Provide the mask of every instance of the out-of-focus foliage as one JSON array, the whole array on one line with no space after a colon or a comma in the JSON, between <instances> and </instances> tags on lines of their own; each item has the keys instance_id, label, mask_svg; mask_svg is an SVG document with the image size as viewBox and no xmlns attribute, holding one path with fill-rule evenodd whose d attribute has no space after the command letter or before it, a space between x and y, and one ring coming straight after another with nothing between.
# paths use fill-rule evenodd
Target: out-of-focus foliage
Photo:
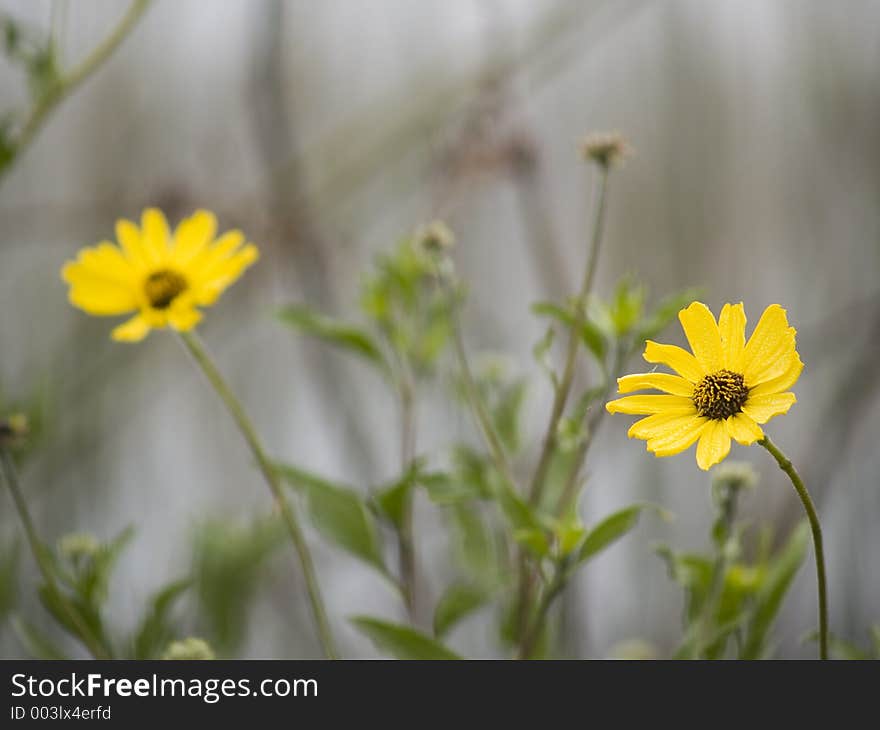
<instances>
[{"instance_id":1,"label":"out-of-focus foliage","mask_svg":"<svg viewBox=\"0 0 880 730\"><path fill-rule=\"evenodd\" d=\"M659 546L656 550L666 563L671 578L685 590L684 637L675 657L718 659L728 658L757 659L770 657L774 649L771 631L786 594L803 562L809 543L809 528L806 522L799 524L780 547L771 551L772 535L769 527L761 532L757 553L751 560L745 557L747 526L736 521L737 503L741 486L715 483L718 514L711 533L713 553L677 552L666 546Z\"/></svg>"},{"instance_id":2,"label":"out-of-focus foliage","mask_svg":"<svg viewBox=\"0 0 880 730\"><path fill-rule=\"evenodd\" d=\"M232 656L245 637L253 599L260 586L260 580L265 574L268 559L283 541L283 531L277 516L257 520L247 525L221 520L210 520L199 526L194 535L192 579L198 604L198 615L202 634L221 656Z\"/></svg>"},{"instance_id":3,"label":"out-of-focus foliage","mask_svg":"<svg viewBox=\"0 0 880 730\"><path fill-rule=\"evenodd\" d=\"M146 614L127 636L117 638L105 615L105 606L111 587L113 572L119 558L134 536L134 528L128 528L104 544L88 533L73 533L62 536L54 550L44 546L44 557L52 573L53 583L43 581L37 590L40 600L57 628L89 646L89 637L94 637L108 657L139 659L158 658L169 642L176 636L178 629L174 614L175 604L189 585L189 580L175 581L157 591L148 601ZM12 624L29 653L36 658L63 658L65 654L51 634L41 628L44 622L18 614Z\"/></svg>"}]
</instances>

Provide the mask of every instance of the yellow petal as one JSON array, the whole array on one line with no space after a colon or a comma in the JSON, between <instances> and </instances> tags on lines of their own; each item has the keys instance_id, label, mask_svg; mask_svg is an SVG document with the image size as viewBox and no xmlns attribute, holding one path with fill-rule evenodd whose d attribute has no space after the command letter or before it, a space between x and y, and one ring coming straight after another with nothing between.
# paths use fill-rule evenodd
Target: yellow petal
<instances>
[{"instance_id":1,"label":"yellow petal","mask_svg":"<svg viewBox=\"0 0 880 730\"><path fill-rule=\"evenodd\" d=\"M196 286L194 294L198 303L203 306L207 306L213 304L222 292L237 280L248 267L258 260L259 256L258 249L252 244L248 244L232 256L213 267L211 275L202 275L199 282Z\"/></svg>"},{"instance_id":2,"label":"yellow petal","mask_svg":"<svg viewBox=\"0 0 880 730\"><path fill-rule=\"evenodd\" d=\"M750 389L750 397L779 393L786 391L794 385L800 376L804 366L796 352L790 360L789 368L781 375L760 384Z\"/></svg>"},{"instance_id":3,"label":"yellow petal","mask_svg":"<svg viewBox=\"0 0 880 730\"><path fill-rule=\"evenodd\" d=\"M622 394L639 390L650 389L655 389L676 395L692 397L694 388L691 382L679 376L665 373L631 374L618 379L618 391Z\"/></svg>"},{"instance_id":4,"label":"yellow petal","mask_svg":"<svg viewBox=\"0 0 880 730\"><path fill-rule=\"evenodd\" d=\"M128 313L137 309L137 304L130 292L112 288L82 287L74 286L69 289L69 302L76 307L94 316L115 316Z\"/></svg>"},{"instance_id":5,"label":"yellow petal","mask_svg":"<svg viewBox=\"0 0 880 730\"><path fill-rule=\"evenodd\" d=\"M128 260L136 267L142 270L153 265L156 260L152 252L148 250L144 244L140 229L132 221L121 219L116 222L115 228L117 239Z\"/></svg>"},{"instance_id":6,"label":"yellow petal","mask_svg":"<svg viewBox=\"0 0 880 730\"><path fill-rule=\"evenodd\" d=\"M635 395L615 400L606 404L606 408L609 413L642 414L666 413L683 415L688 414L696 415L696 409L691 399L686 397L671 395Z\"/></svg>"},{"instance_id":7,"label":"yellow petal","mask_svg":"<svg viewBox=\"0 0 880 730\"><path fill-rule=\"evenodd\" d=\"M719 326L723 361L722 366L735 372L741 372L741 358L745 345L745 337L746 317L743 302L734 305L730 304L725 304L719 316Z\"/></svg>"},{"instance_id":8,"label":"yellow petal","mask_svg":"<svg viewBox=\"0 0 880 730\"><path fill-rule=\"evenodd\" d=\"M746 346L742 358L742 372L748 386L753 387L782 375L791 367L791 358L796 355L795 329L789 326L785 310L779 304L772 304L766 308Z\"/></svg>"},{"instance_id":9,"label":"yellow petal","mask_svg":"<svg viewBox=\"0 0 880 730\"><path fill-rule=\"evenodd\" d=\"M677 346L661 344L648 340L643 357L647 362L664 364L676 371L681 376L693 383L698 382L708 373L692 354Z\"/></svg>"},{"instance_id":10,"label":"yellow petal","mask_svg":"<svg viewBox=\"0 0 880 730\"><path fill-rule=\"evenodd\" d=\"M679 430L697 419L703 420L694 414L683 414L663 412L647 416L635 422L626 433L631 438L637 438L645 440L653 439L661 441L674 437Z\"/></svg>"},{"instance_id":11,"label":"yellow petal","mask_svg":"<svg viewBox=\"0 0 880 730\"><path fill-rule=\"evenodd\" d=\"M148 208L142 212L142 243L145 249L151 256L153 261L161 263L166 261L170 250L171 238L167 221L162 211L156 208Z\"/></svg>"},{"instance_id":12,"label":"yellow petal","mask_svg":"<svg viewBox=\"0 0 880 730\"><path fill-rule=\"evenodd\" d=\"M174 236L173 261L180 266L184 266L197 255L205 249L213 239L216 232L217 224L216 218L211 212L204 210L198 210L191 216L181 221L176 230Z\"/></svg>"},{"instance_id":13,"label":"yellow petal","mask_svg":"<svg viewBox=\"0 0 880 730\"><path fill-rule=\"evenodd\" d=\"M679 312L679 319L694 355L699 362L707 372L713 372L723 368L723 363L720 332L714 316L705 304L695 301Z\"/></svg>"},{"instance_id":14,"label":"yellow petal","mask_svg":"<svg viewBox=\"0 0 880 730\"><path fill-rule=\"evenodd\" d=\"M141 341L150 332L150 326L145 318L140 313L113 330L111 336L114 340L121 341L134 342Z\"/></svg>"},{"instance_id":15,"label":"yellow petal","mask_svg":"<svg viewBox=\"0 0 880 730\"><path fill-rule=\"evenodd\" d=\"M728 434L739 443L745 445L750 445L763 438L764 436L762 429L757 425L753 419L744 413L739 413L725 420Z\"/></svg>"},{"instance_id":16,"label":"yellow petal","mask_svg":"<svg viewBox=\"0 0 880 730\"><path fill-rule=\"evenodd\" d=\"M731 445L731 439L724 421L718 420L712 420L707 423L700 436L696 452L696 458L699 468L706 470L719 463L728 455Z\"/></svg>"},{"instance_id":17,"label":"yellow petal","mask_svg":"<svg viewBox=\"0 0 880 730\"><path fill-rule=\"evenodd\" d=\"M790 392L785 393L767 394L754 397L750 395L743 407L743 412L759 424L764 424L775 416L785 414L796 401L795 393Z\"/></svg>"},{"instance_id":18,"label":"yellow petal","mask_svg":"<svg viewBox=\"0 0 880 730\"><path fill-rule=\"evenodd\" d=\"M168 317L168 323L174 330L183 332L188 331L194 328L202 318L201 312L193 306L173 306L169 312Z\"/></svg>"},{"instance_id":19,"label":"yellow petal","mask_svg":"<svg viewBox=\"0 0 880 730\"><path fill-rule=\"evenodd\" d=\"M689 417L679 421L674 424L670 423L664 433L648 440L647 445L647 450L653 453L658 457L666 457L680 453L690 447L701 435L711 422L703 417Z\"/></svg>"},{"instance_id":20,"label":"yellow petal","mask_svg":"<svg viewBox=\"0 0 880 730\"><path fill-rule=\"evenodd\" d=\"M238 230L230 230L221 235L212 245L206 248L190 262L189 271L189 277L193 282L201 277L211 278L216 267L220 265L236 252L245 242L244 234Z\"/></svg>"},{"instance_id":21,"label":"yellow petal","mask_svg":"<svg viewBox=\"0 0 880 730\"><path fill-rule=\"evenodd\" d=\"M72 304L91 314L102 316L124 314L137 308L137 295L133 285L133 271L117 248L106 242L95 247L82 250L75 261L66 263L62 270L62 279L70 285L69 299Z\"/></svg>"}]
</instances>

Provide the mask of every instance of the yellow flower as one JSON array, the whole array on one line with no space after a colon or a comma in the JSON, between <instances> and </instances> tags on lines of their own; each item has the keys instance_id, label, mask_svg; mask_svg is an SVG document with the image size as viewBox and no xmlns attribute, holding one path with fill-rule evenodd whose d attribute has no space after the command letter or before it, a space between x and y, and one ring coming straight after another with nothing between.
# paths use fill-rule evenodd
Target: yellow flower
<instances>
[{"instance_id":1,"label":"yellow flower","mask_svg":"<svg viewBox=\"0 0 880 730\"><path fill-rule=\"evenodd\" d=\"M198 307L210 306L258 257L258 249L237 230L228 231L216 238L217 220L211 212L200 210L181 222L172 234L161 210L150 208L143 211L140 229L135 223L122 219L115 224L119 247L108 241L81 250L76 260L66 263L62 270L62 279L70 285L69 300L75 306L92 315L113 316L136 312L135 316L112 330L113 339L123 341L140 341L153 329L169 327L178 331L190 331L203 317Z\"/></svg>"},{"instance_id":2,"label":"yellow flower","mask_svg":"<svg viewBox=\"0 0 880 730\"><path fill-rule=\"evenodd\" d=\"M647 450L659 457L680 453L699 440L696 452L697 465L705 471L728 456L732 438L744 445L755 443L765 437L760 426L776 415L785 414L796 401L794 393L788 391L800 376L803 366L796 349L796 330L788 324L785 310L777 304L770 305L763 313L749 340L745 340L746 317L742 303L724 305L717 323L711 311L702 303L694 302L678 314L693 354L676 346L647 341L644 358L647 362L665 364L678 374L652 373L630 375L617 379L620 394L647 389L659 390L666 394L635 395L611 401L605 406L610 413L647 415L628 430L629 437L647 440Z\"/></svg>"}]
</instances>

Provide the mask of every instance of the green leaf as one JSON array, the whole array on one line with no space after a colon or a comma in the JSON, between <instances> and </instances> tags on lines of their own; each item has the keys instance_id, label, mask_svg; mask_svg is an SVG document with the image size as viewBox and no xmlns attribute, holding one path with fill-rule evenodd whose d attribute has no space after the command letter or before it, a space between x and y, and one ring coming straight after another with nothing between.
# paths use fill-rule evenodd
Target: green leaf
<instances>
[{"instance_id":1,"label":"green leaf","mask_svg":"<svg viewBox=\"0 0 880 730\"><path fill-rule=\"evenodd\" d=\"M438 641L412 628L365 616L351 618L351 622L363 633L369 637L379 650L401 660L457 660L463 658L453 652Z\"/></svg>"},{"instance_id":2,"label":"green leaf","mask_svg":"<svg viewBox=\"0 0 880 730\"><path fill-rule=\"evenodd\" d=\"M756 594L754 614L749 624L741 656L744 659L757 659L764 655L766 650L765 642L771 626L781 607L784 598L803 562L809 541L810 532L807 523L803 522L794 531L780 553L774 557L768 568L766 578Z\"/></svg>"},{"instance_id":3,"label":"green leaf","mask_svg":"<svg viewBox=\"0 0 880 730\"><path fill-rule=\"evenodd\" d=\"M108 543L101 545L92 559L85 561L77 572L76 579L76 590L81 600L87 605L96 611L103 605L107 598L109 582L118 559L134 537L135 529L130 525L122 531Z\"/></svg>"},{"instance_id":4,"label":"green leaf","mask_svg":"<svg viewBox=\"0 0 880 730\"><path fill-rule=\"evenodd\" d=\"M149 602L149 611L142 621L133 641L133 659L157 659L161 654L161 650L171 641L174 632L168 621L168 616L175 603L180 597L193 583L189 578L171 583L153 595Z\"/></svg>"},{"instance_id":5,"label":"green leaf","mask_svg":"<svg viewBox=\"0 0 880 730\"><path fill-rule=\"evenodd\" d=\"M553 527L553 532L560 557L566 557L571 554L580 546L587 533L585 527L577 521L556 521Z\"/></svg>"},{"instance_id":6,"label":"green leaf","mask_svg":"<svg viewBox=\"0 0 880 730\"><path fill-rule=\"evenodd\" d=\"M670 577L686 590L686 619L689 624L698 618L708 594L713 572L714 561L707 556L695 553L679 553L672 551L667 545L660 545L655 548L656 553L666 562Z\"/></svg>"},{"instance_id":7,"label":"green leaf","mask_svg":"<svg viewBox=\"0 0 880 730\"><path fill-rule=\"evenodd\" d=\"M498 549L493 533L480 509L472 503L458 503L450 507L448 511L453 526L452 541L456 554L467 576L473 583L488 584L497 579L498 571Z\"/></svg>"},{"instance_id":8,"label":"green leaf","mask_svg":"<svg viewBox=\"0 0 880 730\"><path fill-rule=\"evenodd\" d=\"M641 341L655 337L675 318L679 311L695 300L699 299L702 294L702 290L695 288L690 288L662 299L650 316L644 319L637 331L636 340Z\"/></svg>"},{"instance_id":9,"label":"green leaf","mask_svg":"<svg viewBox=\"0 0 880 730\"><path fill-rule=\"evenodd\" d=\"M469 583L454 583L446 590L439 600L435 609L433 625L435 635L441 637L447 634L456 624L488 603L490 599L490 594L485 588Z\"/></svg>"},{"instance_id":10,"label":"green leaf","mask_svg":"<svg viewBox=\"0 0 880 730\"><path fill-rule=\"evenodd\" d=\"M304 493L312 522L323 535L353 555L372 565L382 572L386 572L377 528L374 517L367 507L366 500L357 492L349 488L335 484L299 468L287 465L277 465L278 471L288 483Z\"/></svg>"},{"instance_id":11,"label":"green leaf","mask_svg":"<svg viewBox=\"0 0 880 730\"><path fill-rule=\"evenodd\" d=\"M555 391L559 386L558 376L552 366L549 355L555 338L555 331L552 325L547 328L541 339L533 346L532 353L536 362L551 381Z\"/></svg>"},{"instance_id":12,"label":"green leaf","mask_svg":"<svg viewBox=\"0 0 880 730\"><path fill-rule=\"evenodd\" d=\"M38 595L42 604L60 626L72 636L86 643L85 638L77 623L68 612L67 606L74 612L91 633L106 648L107 644L104 634L103 625L99 611L95 606L84 603L75 596L66 595L67 607L58 593L44 583L38 589Z\"/></svg>"},{"instance_id":13,"label":"green leaf","mask_svg":"<svg viewBox=\"0 0 880 730\"><path fill-rule=\"evenodd\" d=\"M514 453L520 449L520 417L527 390L527 382L522 379L518 379L513 382L505 385L500 388L492 410L493 420L498 434L505 448L510 452Z\"/></svg>"},{"instance_id":14,"label":"green leaf","mask_svg":"<svg viewBox=\"0 0 880 730\"><path fill-rule=\"evenodd\" d=\"M629 506L614 513L604 519L587 532L578 554L577 563L581 563L590 559L621 538L635 527L642 512L647 509L655 510L663 517L668 519L668 513L655 505L645 504L638 504Z\"/></svg>"},{"instance_id":15,"label":"green leaf","mask_svg":"<svg viewBox=\"0 0 880 730\"><path fill-rule=\"evenodd\" d=\"M642 316L645 294L644 288L631 281L628 277L624 277L618 284L613 298L610 304L609 314L615 335L620 337L628 333Z\"/></svg>"},{"instance_id":16,"label":"green leaf","mask_svg":"<svg viewBox=\"0 0 880 730\"><path fill-rule=\"evenodd\" d=\"M591 353L596 357L599 362L603 362L607 351L607 343L604 335L599 327L585 315L580 324L579 333L580 339ZM532 311L535 315L550 317L560 322L570 329L576 325L575 314L569 309L552 302L537 302L532 305Z\"/></svg>"},{"instance_id":17,"label":"green leaf","mask_svg":"<svg viewBox=\"0 0 880 730\"><path fill-rule=\"evenodd\" d=\"M197 614L205 624L198 632L209 634L210 640L222 656L234 654L244 637L248 627L248 619L261 579L265 577L268 559L282 544L285 536L279 516L274 515L245 525L234 522L214 520L200 524L193 537L193 575L198 603Z\"/></svg>"},{"instance_id":18,"label":"green leaf","mask_svg":"<svg viewBox=\"0 0 880 730\"><path fill-rule=\"evenodd\" d=\"M544 558L548 556L550 552L550 542L547 534L544 530L537 528L520 528L514 530L513 535L515 541L529 550L534 555L539 558Z\"/></svg>"},{"instance_id":19,"label":"green leaf","mask_svg":"<svg viewBox=\"0 0 880 730\"><path fill-rule=\"evenodd\" d=\"M280 320L304 334L316 337L347 350L367 360L387 373L389 369L381 350L369 332L362 328L330 317L317 312L305 305L291 305L279 311L277 315Z\"/></svg>"},{"instance_id":20,"label":"green leaf","mask_svg":"<svg viewBox=\"0 0 880 730\"><path fill-rule=\"evenodd\" d=\"M20 616L13 616L12 621L12 627L25 649L33 658L43 660L65 660L69 659L57 645L38 628Z\"/></svg>"},{"instance_id":21,"label":"green leaf","mask_svg":"<svg viewBox=\"0 0 880 730\"><path fill-rule=\"evenodd\" d=\"M425 489L428 496L435 504L445 506L452 505L458 502L474 498L474 490L466 483L448 474L441 472L422 475L419 481Z\"/></svg>"},{"instance_id":22,"label":"green leaf","mask_svg":"<svg viewBox=\"0 0 880 730\"><path fill-rule=\"evenodd\" d=\"M402 529L406 507L410 494L415 483L415 477L411 471L376 494L375 501L381 512L398 530Z\"/></svg>"},{"instance_id":23,"label":"green leaf","mask_svg":"<svg viewBox=\"0 0 880 730\"><path fill-rule=\"evenodd\" d=\"M536 528L540 529L542 526L533 508L521 497L508 486L499 491L498 500L502 510L508 521L515 530Z\"/></svg>"}]
</instances>

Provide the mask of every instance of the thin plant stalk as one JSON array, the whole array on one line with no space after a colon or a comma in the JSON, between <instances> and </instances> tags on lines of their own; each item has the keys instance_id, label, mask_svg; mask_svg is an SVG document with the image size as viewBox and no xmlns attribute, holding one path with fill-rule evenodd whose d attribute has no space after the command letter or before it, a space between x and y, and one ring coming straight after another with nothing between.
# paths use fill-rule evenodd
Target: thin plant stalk
<instances>
[{"instance_id":1,"label":"thin plant stalk","mask_svg":"<svg viewBox=\"0 0 880 730\"><path fill-rule=\"evenodd\" d=\"M82 642L95 659L112 659L111 655L87 625L81 615L71 603L59 587L52 567L46 557L46 549L39 537L19 485L18 475L12 458L7 449L0 447L0 462L4 478L11 495L20 519L31 551L49 590L54 596L69 622L76 630Z\"/></svg>"},{"instance_id":2,"label":"thin plant stalk","mask_svg":"<svg viewBox=\"0 0 880 730\"><path fill-rule=\"evenodd\" d=\"M285 495L276 470L269 459L254 427L240 403L213 362L199 337L194 331L179 333L182 342L227 408L253 455L278 508L296 551L304 574L307 591L322 647L328 660L338 658L335 642L330 627L311 555L293 506Z\"/></svg>"},{"instance_id":3,"label":"thin plant stalk","mask_svg":"<svg viewBox=\"0 0 880 730\"><path fill-rule=\"evenodd\" d=\"M23 150L27 148L43 125L52 110L97 70L112 54L130 33L148 8L152 0L134 0L114 29L80 62L60 77L38 101L25 121L15 141L12 156L0 170L0 176L11 167L11 163Z\"/></svg>"},{"instance_id":4,"label":"thin plant stalk","mask_svg":"<svg viewBox=\"0 0 880 730\"><path fill-rule=\"evenodd\" d=\"M496 431L477 387L464 345L457 311L452 311L452 337L454 349L465 388L465 394L471 407L476 422L492 457L494 464L509 488L514 489L516 484L502 446L500 438Z\"/></svg>"},{"instance_id":5,"label":"thin plant stalk","mask_svg":"<svg viewBox=\"0 0 880 730\"><path fill-rule=\"evenodd\" d=\"M529 659L532 655L546 623L547 616L554 601L564 589L567 582L568 566L564 560L557 567L556 574L541 598L533 622L524 635L517 658L521 660Z\"/></svg>"},{"instance_id":6,"label":"thin plant stalk","mask_svg":"<svg viewBox=\"0 0 880 730\"><path fill-rule=\"evenodd\" d=\"M555 390L549 423L542 444L542 448L534 474L529 487L529 500L532 505L538 504L542 496L547 474L556 444L558 422L562 416L573 384L581 330L584 324L586 315L585 310L596 272L604 225L608 180L608 169L601 165L597 187L594 223L586 265L580 290L575 301L575 311L567 342L563 373Z\"/></svg>"},{"instance_id":7,"label":"thin plant stalk","mask_svg":"<svg viewBox=\"0 0 880 730\"><path fill-rule=\"evenodd\" d=\"M556 514L561 517L574 501L577 494L580 474L600 423L606 412L604 408L600 407L594 411L590 417L586 419L586 428L583 440L578 446L564 485L556 506ZM606 401L613 383L627 356L618 348L610 376L606 371L607 386L604 395L599 399L600 403Z\"/></svg>"},{"instance_id":8,"label":"thin plant stalk","mask_svg":"<svg viewBox=\"0 0 880 730\"><path fill-rule=\"evenodd\" d=\"M412 622L417 623L418 614L417 605L417 571L413 532L413 495L410 489L403 506L402 520L398 536L399 542L401 584L408 613ZM401 464L401 474L405 474L411 467L416 453L415 390L411 376L407 370L402 376L399 388L401 413L401 442L400 446Z\"/></svg>"},{"instance_id":9,"label":"thin plant stalk","mask_svg":"<svg viewBox=\"0 0 880 730\"><path fill-rule=\"evenodd\" d=\"M558 423L563 414L573 384L581 331L586 317L585 309L596 273L604 226L608 183L608 167L600 164L592 232L580 290L575 301L575 311L567 342L563 373L555 389L549 422L542 442L542 446L537 465L529 487L528 496L529 502L533 507L539 504L543 495L547 475L556 445ZM524 642L528 637L524 634L528 620L528 605L531 601L535 583L529 569L527 555L520 549L519 564L519 584L516 613L520 636ZM566 502L574 490L579 470L589 445L589 439L583 446L575 461L576 468L570 476L563 496ZM565 503L560 499L560 506Z\"/></svg>"},{"instance_id":10,"label":"thin plant stalk","mask_svg":"<svg viewBox=\"0 0 880 730\"><path fill-rule=\"evenodd\" d=\"M712 579L699 622L696 640L693 647L693 658L703 658L704 651L708 648L710 638L710 629L723 594L729 560L727 546L735 522L737 506L738 489L727 486L721 506L720 524L723 530L723 538L712 569Z\"/></svg>"},{"instance_id":11,"label":"thin plant stalk","mask_svg":"<svg viewBox=\"0 0 880 730\"><path fill-rule=\"evenodd\" d=\"M767 435L757 443L766 449L773 457L781 469L789 477L801 501L807 515L811 530L815 554L817 581L819 621L819 647L820 659L828 659L828 645L829 641L826 568L822 532L818 514L812 499L801 478L791 462Z\"/></svg>"}]
</instances>

